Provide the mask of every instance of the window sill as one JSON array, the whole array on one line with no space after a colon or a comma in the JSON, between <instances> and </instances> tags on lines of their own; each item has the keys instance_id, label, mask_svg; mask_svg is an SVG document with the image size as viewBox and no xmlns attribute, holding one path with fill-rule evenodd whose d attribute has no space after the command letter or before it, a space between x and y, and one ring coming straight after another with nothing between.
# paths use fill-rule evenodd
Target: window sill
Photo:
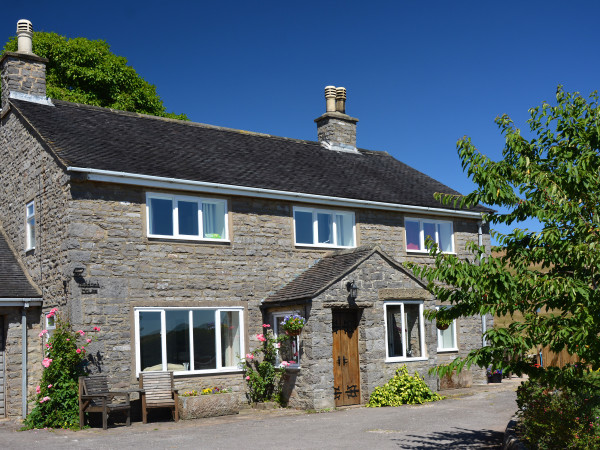
<instances>
[{"instance_id":1,"label":"window sill","mask_svg":"<svg viewBox=\"0 0 600 450\"><path fill-rule=\"evenodd\" d=\"M385 363L410 362L419 361L427 361L429 357L418 357L412 358L396 357L394 358L389 358L385 360Z\"/></svg>"},{"instance_id":2,"label":"window sill","mask_svg":"<svg viewBox=\"0 0 600 450\"><path fill-rule=\"evenodd\" d=\"M295 248L300 249L353 249L357 247L355 246L342 246L323 244L309 244L295 243Z\"/></svg>"},{"instance_id":3,"label":"window sill","mask_svg":"<svg viewBox=\"0 0 600 450\"><path fill-rule=\"evenodd\" d=\"M406 251L408 255L419 256L429 256L429 251L425 250L409 250L407 249ZM440 252L443 254L452 255L456 255L456 252Z\"/></svg>"},{"instance_id":4,"label":"window sill","mask_svg":"<svg viewBox=\"0 0 600 450\"><path fill-rule=\"evenodd\" d=\"M186 243L200 243L204 244L227 245L232 243L229 239L221 239L199 238L192 238L176 237L168 236L152 235L148 235L147 237L149 241L158 241L156 242L164 241Z\"/></svg>"},{"instance_id":5,"label":"window sill","mask_svg":"<svg viewBox=\"0 0 600 450\"><path fill-rule=\"evenodd\" d=\"M173 371L173 374L175 377L180 376L195 376L199 375L222 374L232 373L231 374L243 373L245 369L235 368L225 368L221 369L217 369L188 371ZM150 373L148 372L138 372L137 376L139 379L139 373ZM165 372L164 370L159 372Z\"/></svg>"},{"instance_id":6,"label":"window sill","mask_svg":"<svg viewBox=\"0 0 600 450\"><path fill-rule=\"evenodd\" d=\"M457 348L447 348L439 349L438 347L437 352L438 353L444 353L457 352L460 350Z\"/></svg>"}]
</instances>

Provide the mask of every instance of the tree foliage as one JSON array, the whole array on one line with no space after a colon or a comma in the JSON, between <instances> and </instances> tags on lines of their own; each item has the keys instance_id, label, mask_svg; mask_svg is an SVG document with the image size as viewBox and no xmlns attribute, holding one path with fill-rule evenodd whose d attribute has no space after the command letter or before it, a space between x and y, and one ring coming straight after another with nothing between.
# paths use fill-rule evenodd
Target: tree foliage
<instances>
[{"instance_id":1,"label":"tree foliage","mask_svg":"<svg viewBox=\"0 0 600 450\"><path fill-rule=\"evenodd\" d=\"M49 59L47 67L47 95L51 98L73 102L178 119L187 120L187 115L168 113L156 91L156 87L142 79L131 66L127 65L127 59L112 53L109 46L105 41L82 38L69 39L56 33L34 32L33 39L33 54ZM17 40L14 36L5 44L4 51L17 51Z\"/></svg>"},{"instance_id":2,"label":"tree foliage","mask_svg":"<svg viewBox=\"0 0 600 450\"><path fill-rule=\"evenodd\" d=\"M506 234L492 232L506 254L495 258L473 242L467 247L473 256L464 260L454 255L442 254L430 241L430 254L435 262L430 266L409 264L415 274L426 279L430 290L441 300L454 306L429 315L447 319L479 314L510 315L519 310L524 318L501 328L488 329L486 336L488 345L436 370L441 375L473 365L500 367L559 385L580 378L586 368L597 370L600 366L600 294L598 287L600 280L600 219L598 212L600 201L600 112L597 93L593 92L587 100L578 93L566 93L559 85L554 106L546 103L531 109L528 124L531 138L525 138L507 115L498 116L496 122L506 140L502 160L493 161L477 150L468 137L460 139L457 145L463 168L477 185L476 190L465 197L435 194L444 203L467 207L482 203L499 209L483 217L492 227L497 224L509 225L533 217L540 222L541 232L517 228ZM521 359L505 362L505 356L525 355L532 347L548 346L555 352L565 349L580 356L581 364L545 370Z\"/></svg>"}]
</instances>

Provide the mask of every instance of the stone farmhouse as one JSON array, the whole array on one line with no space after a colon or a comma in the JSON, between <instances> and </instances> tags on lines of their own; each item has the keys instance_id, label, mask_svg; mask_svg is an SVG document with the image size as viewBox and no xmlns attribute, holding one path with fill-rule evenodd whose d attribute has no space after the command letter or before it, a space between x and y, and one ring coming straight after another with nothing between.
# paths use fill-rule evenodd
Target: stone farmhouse
<instances>
[{"instance_id":1,"label":"stone farmhouse","mask_svg":"<svg viewBox=\"0 0 600 450\"><path fill-rule=\"evenodd\" d=\"M442 331L424 318L424 310L442 306L401 263L408 261L429 262L424 242L428 234L446 251L466 258L465 243L475 240L489 246L489 230L481 220L485 208L455 209L435 201L434 192L455 193L452 189L382 152L356 148L357 119L345 114L346 89L326 87L326 112L316 119L318 141L305 141L46 99L45 72L47 60L31 53L31 23L19 22L19 52L7 52L0 61L2 88L0 142L0 415L23 416L41 376L44 340L38 333L54 324L45 316L54 307L77 328L89 333L95 325L102 329L89 351L90 368L109 374L115 388L135 387L140 371L173 371L179 388L230 387L243 398L246 384L239 359L256 346L265 322L278 334L282 316L297 312L308 319L300 336L281 349L281 359L294 362L287 370L285 393L293 407L318 408L366 402L373 388L386 382L402 364L423 374L431 387L438 388L439 380L427 375L428 369L482 345L482 330L491 325L491 318L463 318ZM484 371L474 370L462 382L484 381Z\"/></svg>"}]
</instances>

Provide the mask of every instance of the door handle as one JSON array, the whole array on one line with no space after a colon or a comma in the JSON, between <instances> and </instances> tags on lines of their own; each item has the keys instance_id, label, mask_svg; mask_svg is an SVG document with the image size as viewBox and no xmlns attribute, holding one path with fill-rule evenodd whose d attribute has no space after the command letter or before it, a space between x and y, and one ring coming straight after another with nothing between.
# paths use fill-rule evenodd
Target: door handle
<instances>
[{"instance_id":1,"label":"door handle","mask_svg":"<svg viewBox=\"0 0 600 450\"><path fill-rule=\"evenodd\" d=\"M343 360L343 365L345 365L349 362L348 361L344 355Z\"/></svg>"},{"instance_id":2,"label":"door handle","mask_svg":"<svg viewBox=\"0 0 600 450\"><path fill-rule=\"evenodd\" d=\"M340 366L341 362L340 360L340 356L338 356L337 361L338 366Z\"/></svg>"}]
</instances>

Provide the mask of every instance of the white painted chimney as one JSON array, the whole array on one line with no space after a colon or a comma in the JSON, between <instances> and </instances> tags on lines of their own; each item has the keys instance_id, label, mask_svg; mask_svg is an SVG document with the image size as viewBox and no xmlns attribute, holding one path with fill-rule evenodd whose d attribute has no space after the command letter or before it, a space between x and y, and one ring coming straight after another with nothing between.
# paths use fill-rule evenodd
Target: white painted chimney
<instances>
[{"instance_id":1,"label":"white painted chimney","mask_svg":"<svg viewBox=\"0 0 600 450\"><path fill-rule=\"evenodd\" d=\"M18 50L19 53L23 53L32 54L32 44L33 28L32 23L28 20L22 19L18 21L17 26Z\"/></svg>"}]
</instances>

